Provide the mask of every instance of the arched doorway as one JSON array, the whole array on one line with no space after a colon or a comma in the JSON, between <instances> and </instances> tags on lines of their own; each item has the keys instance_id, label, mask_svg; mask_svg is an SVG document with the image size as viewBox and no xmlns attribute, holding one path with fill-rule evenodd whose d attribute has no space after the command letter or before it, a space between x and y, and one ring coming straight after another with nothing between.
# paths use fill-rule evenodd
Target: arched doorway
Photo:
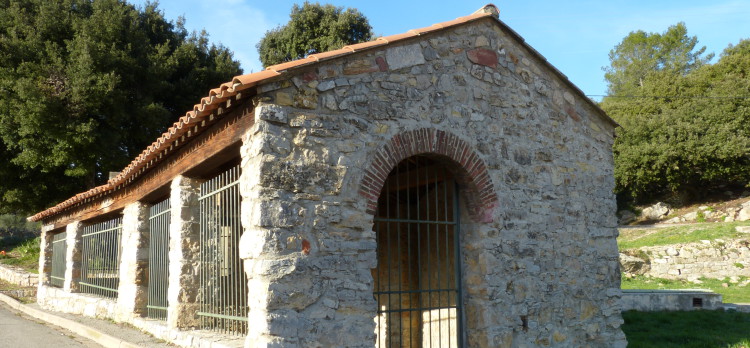
<instances>
[{"instance_id":1,"label":"arched doorway","mask_svg":"<svg viewBox=\"0 0 750 348\"><path fill-rule=\"evenodd\" d=\"M378 266L373 272L375 298L378 303L378 314L376 320L377 347L461 347L461 303L459 253L459 219L458 190L453 175L437 157L422 155L405 158L390 173L383 185L374 219L374 229L376 233Z\"/></svg>"}]
</instances>

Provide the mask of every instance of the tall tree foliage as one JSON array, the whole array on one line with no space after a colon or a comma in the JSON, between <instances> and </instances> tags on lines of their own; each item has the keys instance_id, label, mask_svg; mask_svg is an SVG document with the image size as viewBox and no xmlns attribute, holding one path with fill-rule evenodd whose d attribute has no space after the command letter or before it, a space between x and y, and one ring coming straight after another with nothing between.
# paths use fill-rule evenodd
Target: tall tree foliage
<instances>
[{"instance_id":1,"label":"tall tree foliage","mask_svg":"<svg viewBox=\"0 0 750 348\"><path fill-rule=\"evenodd\" d=\"M306 1L302 6L295 4L292 9L289 22L285 25L268 31L257 45L261 61L264 67L305 57L315 53L338 49L346 45L368 41L373 38L372 29L366 17L357 10L350 8L336 7L330 4L322 5L318 3L313 4Z\"/></svg>"},{"instance_id":2,"label":"tall tree foliage","mask_svg":"<svg viewBox=\"0 0 750 348\"><path fill-rule=\"evenodd\" d=\"M631 79L629 84L615 85L624 79L608 79L613 96L603 99L602 107L622 125L614 146L616 184L621 198L630 198L642 202L661 195L680 193L683 198L697 198L724 185L747 185L750 181L750 40L743 40L738 45L727 48L715 64L707 64L706 58L696 54L704 49L694 51L695 38L688 38L683 30L682 38L669 36L668 43L659 47L668 47L670 42L683 42L682 46L670 48L670 52L678 52L674 57L638 73L627 72L626 65L622 76L639 76L637 80ZM630 35L613 50L621 50ZM639 71L643 67L633 63L634 70ZM655 61L653 57L644 57L644 61ZM621 62L613 60L613 66ZM638 51L637 46L629 46Z\"/></svg>"},{"instance_id":3,"label":"tall tree foliage","mask_svg":"<svg viewBox=\"0 0 750 348\"><path fill-rule=\"evenodd\" d=\"M0 212L30 213L106 181L106 172L120 170L211 88L242 72L228 49L210 44L206 32L188 34L181 21L174 23L166 20L154 3L139 9L121 0L0 0L0 160L4 163L0 168Z\"/></svg>"},{"instance_id":4,"label":"tall tree foliage","mask_svg":"<svg viewBox=\"0 0 750 348\"><path fill-rule=\"evenodd\" d=\"M681 22L670 27L663 33L648 33L639 30L631 33L609 53L610 66L605 68L605 79L608 83L609 95L622 95L628 93L637 93L642 88L649 74L660 72L683 75L707 63L713 58L713 54L704 55L706 50L705 46L697 49L697 37L687 35L687 27Z\"/></svg>"}]
</instances>

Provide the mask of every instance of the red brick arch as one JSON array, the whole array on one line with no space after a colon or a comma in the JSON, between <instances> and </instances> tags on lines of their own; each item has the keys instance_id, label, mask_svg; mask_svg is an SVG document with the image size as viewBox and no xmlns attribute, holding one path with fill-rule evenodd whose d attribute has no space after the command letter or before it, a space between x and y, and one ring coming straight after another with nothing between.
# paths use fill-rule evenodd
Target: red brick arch
<instances>
[{"instance_id":1,"label":"red brick arch","mask_svg":"<svg viewBox=\"0 0 750 348\"><path fill-rule=\"evenodd\" d=\"M365 169L365 174L362 180L359 193L367 199L367 213L376 214L377 202L386 179L390 173L402 160L415 155L433 154L450 160L449 166L464 191L464 196L469 209L469 213L472 218L480 222L492 222L492 211L498 202L497 196L486 166L482 160L470 144L451 133L440 130L428 128L403 132L394 136L375 153L369 167Z\"/></svg>"}]
</instances>

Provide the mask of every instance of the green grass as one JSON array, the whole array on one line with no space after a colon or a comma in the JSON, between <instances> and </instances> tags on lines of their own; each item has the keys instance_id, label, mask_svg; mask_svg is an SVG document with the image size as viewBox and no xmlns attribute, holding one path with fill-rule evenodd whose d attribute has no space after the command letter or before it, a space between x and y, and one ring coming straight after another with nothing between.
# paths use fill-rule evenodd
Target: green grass
<instances>
[{"instance_id":1,"label":"green grass","mask_svg":"<svg viewBox=\"0 0 750 348\"><path fill-rule=\"evenodd\" d=\"M5 257L0 253L0 263L17 266L22 268L27 271L33 273L38 273L38 267L40 248L40 238L37 237L26 241L5 251Z\"/></svg>"},{"instance_id":2,"label":"green grass","mask_svg":"<svg viewBox=\"0 0 750 348\"><path fill-rule=\"evenodd\" d=\"M698 242L702 240L728 239L741 238L747 238L748 234L740 233L735 230L735 226L745 226L750 225L748 222L732 222L730 223L709 223L686 226L680 226L652 229L621 229L618 239L618 244L620 251L624 250L650 246L673 245L673 244Z\"/></svg>"},{"instance_id":3,"label":"green grass","mask_svg":"<svg viewBox=\"0 0 750 348\"><path fill-rule=\"evenodd\" d=\"M706 278L700 278L703 284L697 284L683 280L673 280L648 277L640 275L632 278L628 278L623 275L621 285L621 289L706 289L721 294L725 303L750 303L750 285L742 286L730 283L728 279L723 280ZM748 279L747 277L740 277L740 283ZM727 283L727 287L722 286L723 283Z\"/></svg>"},{"instance_id":4,"label":"green grass","mask_svg":"<svg viewBox=\"0 0 750 348\"><path fill-rule=\"evenodd\" d=\"M625 323L622 328L627 338L629 348L713 348L750 348L750 313L699 310L683 312L679 311L669 312L642 312L632 311L622 312Z\"/></svg>"}]
</instances>

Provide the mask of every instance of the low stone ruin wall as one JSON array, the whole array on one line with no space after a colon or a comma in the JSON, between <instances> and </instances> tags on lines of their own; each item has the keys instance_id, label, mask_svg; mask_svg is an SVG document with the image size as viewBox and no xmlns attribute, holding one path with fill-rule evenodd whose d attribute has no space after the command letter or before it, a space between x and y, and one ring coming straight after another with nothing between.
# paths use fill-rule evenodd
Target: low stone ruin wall
<instances>
[{"instance_id":1,"label":"low stone ruin wall","mask_svg":"<svg viewBox=\"0 0 750 348\"><path fill-rule=\"evenodd\" d=\"M722 299L722 295L705 290L623 290L621 300L622 311L632 310L643 311L684 311L700 309L707 309L711 310L723 308Z\"/></svg>"},{"instance_id":2,"label":"low stone ruin wall","mask_svg":"<svg viewBox=\"0 0 750 348\"><path fill-rule=\"evenodd\" d=\"M651 247L642 249L651 256L651 269L649 275L662 278L682 278L690 280L702 277L721 279L734 276L750 276L750 244L746 241L733 241L729 242L713 241L666 247Z\"/></svg>"},{"instance_id":3,"label":"low stone ruin wall","mask_svg":"<svg viewBox=\"0 0 750 348\"><path fill-rule=\"evenodd\" d=\"M36 287L38 283L38 275L36 274L29 273L21 269L12 266L4 265L0 265L0 279L19 286L26 287Z\"/></svg>"},{"instance_id":4,"label":"low stone ruin wall","mask_svg":"<svg viewBox=\"0 0 750 348\"><path fill-rule=\"evenodd\" d=\"M639 248L639 255L621 255L621 266L624 273L641 274L659 278L695 280L701 277L720 279L727 277L740 276L750 277L750 241L744 240L737 240L727 241L716 240L668 246L648 247ZM644 260L647 255L649 260Z\"/></svg>"}]
</instances>

